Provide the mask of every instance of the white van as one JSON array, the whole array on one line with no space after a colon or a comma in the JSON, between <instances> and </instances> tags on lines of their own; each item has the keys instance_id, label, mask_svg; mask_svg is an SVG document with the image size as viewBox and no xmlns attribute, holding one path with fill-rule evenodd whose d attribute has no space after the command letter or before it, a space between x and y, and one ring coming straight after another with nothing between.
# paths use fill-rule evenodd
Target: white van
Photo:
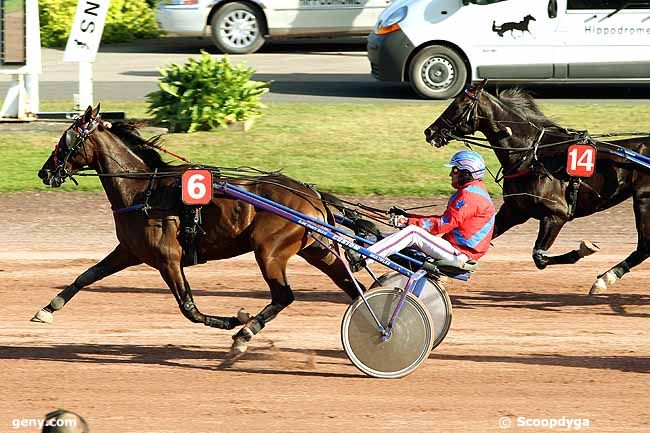
<instances>
[{"instance_id":1,"label":"white van","mask_svg":"<svg viewBox=\"0 0 650 433\"><path fill-rule=\"evenodd\" d=\"M157 6L157 19L162 29L169 33L181 35L194 35L201 36L206 34L209 25L214 44L224 53L241 54L256 52L263 45L266 39L297 37L367 36L372 30L381 12L390 4L392 0L186 0L161 0Z\"/></svg>"},{"instance_id":2,"label":"white van","mask_svg":"<svg viewBox=\"0 0 650 433\"><path fill-rule=\"evenodd\" d=\"M372 74L377 79L391 81L408 81L421 97L433 99L445 99L455 96L468 82L486 78L498 82L588 83L613 82L650 82L650 2L626 0L396 0L382 13L374 30L368 40L368 53Z\"/></svg>"}]
</instances>

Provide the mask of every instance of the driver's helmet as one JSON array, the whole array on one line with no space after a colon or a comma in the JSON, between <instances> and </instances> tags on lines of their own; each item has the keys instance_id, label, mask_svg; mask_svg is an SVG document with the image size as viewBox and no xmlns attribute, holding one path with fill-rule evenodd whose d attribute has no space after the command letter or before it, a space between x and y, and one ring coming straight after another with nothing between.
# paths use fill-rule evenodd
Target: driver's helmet
<instances>
[{"instance_id":1,"label":"driver's helmet","mask_svg":"<svg viewBox=\"0 0 650 433\"><path fill-rule=\"evenodd\" d=\"M473 179L476 180L482 179L485 175L486 167L485 163L481 155L476 152L468 150L464 150L458 152L453 155L448 164L445 164L446 167L456 167L460 170L464 170L470 173Z\"/></svg>"},{"instance_id":2,"label":"driver's helmet","mask_svg":"<svg viewBox=\"0 0 650 433\"><path fill-rule=\"evenodd\" d=\"M58 409L58 410L48 413L45 417L42 433L89 433L89 429L85 420L76 413L62 409Z\"/></svg>"}]
</instances>

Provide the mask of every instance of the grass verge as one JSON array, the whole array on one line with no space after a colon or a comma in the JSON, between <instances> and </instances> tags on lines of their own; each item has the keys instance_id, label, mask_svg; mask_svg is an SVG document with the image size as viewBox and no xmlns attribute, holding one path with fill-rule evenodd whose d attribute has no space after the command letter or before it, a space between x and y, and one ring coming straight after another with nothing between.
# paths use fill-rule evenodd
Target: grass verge
<instances>
[{"instance_id":1,"label":"grass verge","mask_svg":"<svg viewBox=\"0 0 650 433\"><path fill-rule=\"evenodd\" d=\"M442 149L434 149L424 141L423 130L439 116L445 105L365 104L321 104L275 103L269 105L265 116L257 121L253 129L246 133L223 130L190 134L169 134L165 136L165 147L196 162L229 167L246 165L268 170L282 169L285 174L305 182L316 184L318 188L336 193L359 195L414 195L447 194L451 191L447 169L443 165L454 152L463 148L461 143L453 143ZM0 124L0 169L3 175L0 179L0 192L49 190L35 175L47 158L67 125L63 123L49 128L39 128L34 124L14 125ZM650 106L572 105L546 104L541 109L564 126L589 130L593 133L616 131L649 129ZM127 111L128 118L146 118L146 103L129 101L104 101L101 109L107 111ZM66 183L64 190L100 191L101 187L96 178L81 178L79 187ZM59 111L69 109L67 101L43 101L41 111ZM480 149L493 172L499 167L492 152ZM493 194L499 195L499 187L489 180L488 186ZM156 131L145 129L143 135L152 136Z\"/></svg>"}]
</instances>

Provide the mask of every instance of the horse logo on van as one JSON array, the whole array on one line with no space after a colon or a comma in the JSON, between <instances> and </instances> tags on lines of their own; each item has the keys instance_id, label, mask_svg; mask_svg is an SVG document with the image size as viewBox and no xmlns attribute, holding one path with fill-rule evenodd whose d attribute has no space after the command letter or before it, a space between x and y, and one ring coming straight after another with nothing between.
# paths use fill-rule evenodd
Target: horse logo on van
<instances>
[{"instance_id":1,"label":"horse logo on van","mask_svg":"<svg viewBox=\"0 0 650 433\"><path fill-rule=\"evenodd\" d=\"M537 21L531 14L525 16L522 21L518 22L506 22L499 26L497 26L495 21L493 20L492 31L497 33L501 37L503 37L504 33L510 31L512 36L514 37L514 30L518 30L522 33L527 32L532 35L529 29L529 25L530 21Z\"/></svg>"}]
</instances>

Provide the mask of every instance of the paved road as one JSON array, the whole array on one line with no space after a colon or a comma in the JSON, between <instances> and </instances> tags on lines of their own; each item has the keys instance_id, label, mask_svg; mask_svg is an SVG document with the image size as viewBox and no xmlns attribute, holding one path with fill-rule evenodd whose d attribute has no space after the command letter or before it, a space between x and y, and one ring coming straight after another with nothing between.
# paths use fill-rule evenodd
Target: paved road
<instances>
[{"instance_id":1,"label":"paved road","mask_svg":"<svg viewBox=\"0 0 650 433\"><path fill-rule=\"evenodd\" d=\"M270 93L264 97L266 101L339 102L398 102L432 104L447 103L419 100L407 84L378 82L371 77L365 50L365 40L361 38L349 39L285 41L268 44L258 53L251 55L231 56L234 62L245 61L257 71L255 78L259 80L272 81ZM158 40L139 41L134 44L115 44L102 46L94 67L94 82L95 100L112 99L141 100L148 93L157 89L158 70L170 63L183 63L191 56L198 56L201 49L217 54L208 39L190 38L166 38ZM551 99L559 103L630 104L650 104L650 85L632 87L626 86L595 87L591 86L538 86L533 88L539 99ZM63 50L43 49L43 73L41 77L41 99L72 99L72 94L77 92L77 73L76 64L62 62ZM8 77L0 76L0 94L5 95Z\"/></svg>"}]
</instances>

